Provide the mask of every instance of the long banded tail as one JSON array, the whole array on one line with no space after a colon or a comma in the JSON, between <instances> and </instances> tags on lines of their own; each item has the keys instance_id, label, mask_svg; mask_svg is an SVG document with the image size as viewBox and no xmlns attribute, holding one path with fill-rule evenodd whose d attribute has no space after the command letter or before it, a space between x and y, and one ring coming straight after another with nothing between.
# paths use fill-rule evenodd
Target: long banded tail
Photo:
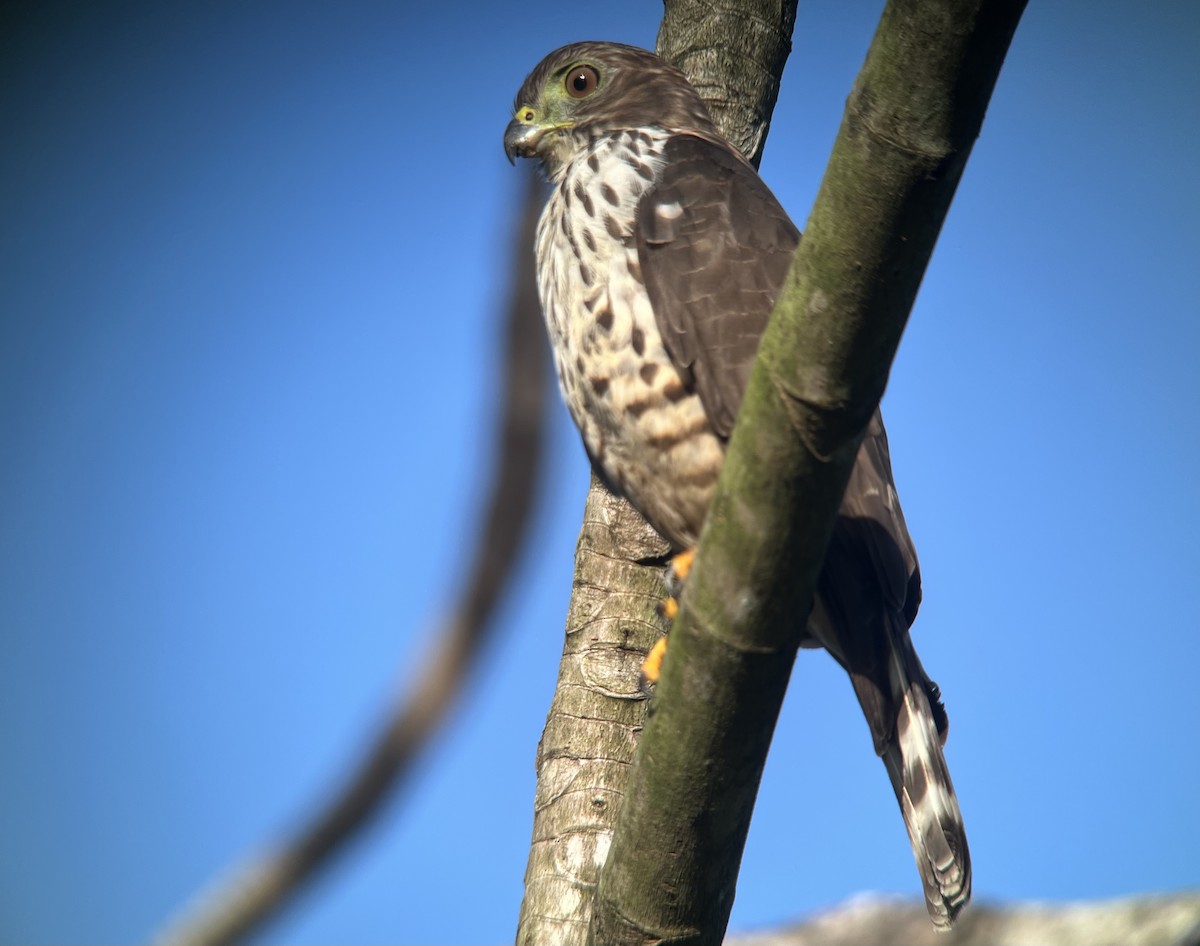
<instances>
[{"instance_id":1,"label":"long banded tail","mask_svg":"<svg viewBox=\"0 0 1200 946\"><path fill-rule=\"evenodd\" d=\"M880 752L899 802L925 892L927 907L935 929L948 930L971 896L971 866L964 824L942 749L947 731L946 716L937 687L925 674L905 628L893 627L889 673L896 715L894 731Z\"/></svg>"}]
</instances>

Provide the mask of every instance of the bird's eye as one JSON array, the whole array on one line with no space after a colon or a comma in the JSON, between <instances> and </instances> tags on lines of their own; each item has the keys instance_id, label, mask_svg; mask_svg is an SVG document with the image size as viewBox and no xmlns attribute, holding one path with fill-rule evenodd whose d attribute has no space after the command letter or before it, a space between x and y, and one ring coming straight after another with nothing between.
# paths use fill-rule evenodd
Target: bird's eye
<instances>
[{"instance_id":1,"label":"bird's eye","mask_svg":"<svg viewBox=\"0 0 1200 946\"><path fill-rule=\"evenodd\" d=\"M583 98L595 91L599 83L599 77L597 71L592 66L584 65L575 68L567 74L565 85L568 95L574 98Z\"/></svg>"}]
</instances>

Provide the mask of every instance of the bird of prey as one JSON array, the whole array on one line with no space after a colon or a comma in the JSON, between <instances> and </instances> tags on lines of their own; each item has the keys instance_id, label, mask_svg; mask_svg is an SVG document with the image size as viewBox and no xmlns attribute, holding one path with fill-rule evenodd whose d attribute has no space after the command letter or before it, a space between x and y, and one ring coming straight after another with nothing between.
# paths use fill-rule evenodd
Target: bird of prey
<instances>
[{"instance_id":1,"label":"bird of prey","mask_svg":"<svg viewBox=\"0 0 1200 946\"><path fill-rule=\"evenodd\" d=\"M696 546L760 339L801 236L753 167L719 133L698 93L678 70L645 50L611 43L585 42L562 47L546 56L522 83L504 138L506 155L537 158L553 187L535 238L538 285L561 391L595 469L614 491L625 496L678 551ZM843 498L805 633L807 644L826 648L848 673L900 804L935 927L947 928L970 897L971 873L964 826L942 751L948 725L938 689L925 673L908 634L921 597L917 558L895 491L885 430L878 410L870 422Z\"/></svg>"}]
</instances>

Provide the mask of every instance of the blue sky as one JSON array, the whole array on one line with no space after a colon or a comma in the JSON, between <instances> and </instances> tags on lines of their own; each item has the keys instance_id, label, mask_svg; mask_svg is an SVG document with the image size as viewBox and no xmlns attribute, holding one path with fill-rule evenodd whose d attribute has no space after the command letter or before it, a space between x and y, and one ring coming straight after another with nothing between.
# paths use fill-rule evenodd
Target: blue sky
<instances>
[{"instance_id":1,"label":"blue sky","mask_svg":"<svg viewBox=\"0 0 1200 946\"><path fill-rule=\"evenodd\" d=\"M294 825L335 781L428 649L427 635L455 588L486 476L501 296L509 282L507 241L521 177L505 163L500 140L516 87L542 54L565 41L599 37L652 46L660 7L626 0L603 5L209 4L38 5L0 31L0 642L0 839L0 941L26 943L138 942L228 863ZM1200 525L1200 304L1197 300L1200 124L1200 9L1188 1L1030 4L919 297L884 400L897 476L927 589L915 637L951 711L950 763L970 831L978 899L1075 899L1169 890L1200 884L1197 772ZM259 942L506 943L514 931L531 822L534 751L551 695L587 471L578 440L557 404L544 497L484 669L403 795ZM916 895L920 889L896 806L845 678L825 655L804 653L798 661L749 837L732 925L745 929L796 917L866 889ZM803 2L762 174L802 225L880 5Z\"/></svg>"}]
</instances>

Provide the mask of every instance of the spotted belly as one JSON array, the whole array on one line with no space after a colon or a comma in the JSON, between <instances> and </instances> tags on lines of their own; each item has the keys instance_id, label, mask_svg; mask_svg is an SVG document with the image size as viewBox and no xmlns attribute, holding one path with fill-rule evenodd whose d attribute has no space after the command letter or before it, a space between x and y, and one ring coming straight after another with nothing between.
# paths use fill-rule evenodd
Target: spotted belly
<instances>
[{"instance_id":1,"label":"spotted belly","mask_svg":"<svg viewBox=\"0 0 1200 946\"><path fill-rule=\"evenodd\" d=\"M566 330L554 346L559 381L568 407L589 454L609 483L628 498L663 536L681 549L696 544L724 456L723 442L714 434L700 398L684 381L663 345L647 293L630 271L637 264L631 250L610 260L608 279L582 302L575 317L566 321Z\"/></svg>"},{"instance_id":2,"label":"spotted belly","mask_svg":"<svg viewBox=\"0 0 1200 946\"><path fill-rule=\"evenodd\" d=\"M539 290L563 396L593 462L612 487L629 499L664 537L681 549L696 544L723 458L724 444L713 432L699 397L681 376L665 347L643 282L633 234L638 202L650 186L660 165L661 140L644 132L628 132L594 142L562 175L546 206L538 230Z\"/></svg>"},{"instance_id":3,"label":"spotted belly","mask_svg":"<svg viewBox=\"0 0 1200 946\"><path fill-rule=\"evenodd\" d=\"M678 549L695 546L714 490L723 457L721 441L713 434L697 397L689 395L680 402L671 402L669 387L666 397L639 397L628 402L631 409L641 415L631 423L621 420L622 400L616 397L607 405L594 406L580 425L586 447L609 484L632 502L654 527Z\"/></svg>"}]
</instances>

